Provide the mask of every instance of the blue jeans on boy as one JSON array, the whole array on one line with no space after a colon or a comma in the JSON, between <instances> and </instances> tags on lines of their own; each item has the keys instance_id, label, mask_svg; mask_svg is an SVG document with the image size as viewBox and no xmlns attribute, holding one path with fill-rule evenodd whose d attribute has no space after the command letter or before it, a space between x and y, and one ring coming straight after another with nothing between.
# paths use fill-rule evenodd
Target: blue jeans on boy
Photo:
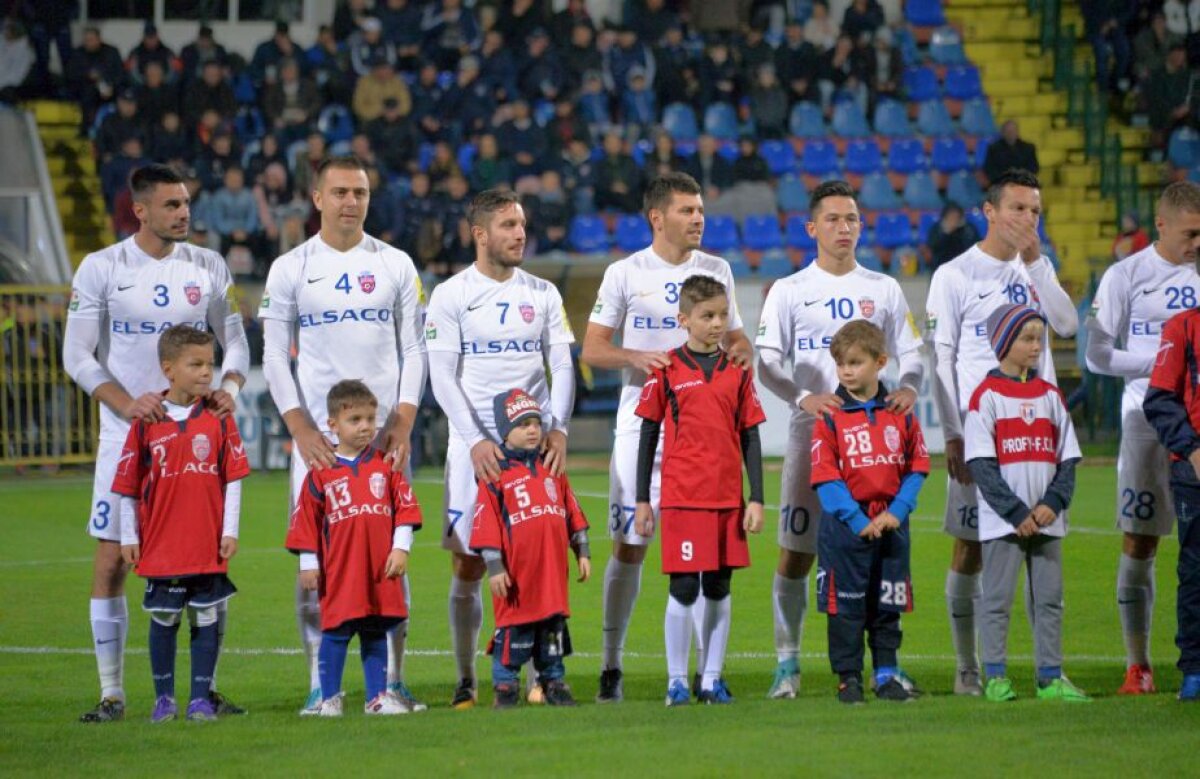
<instances>
[{"instance_id":1,"label":"blue jeans on boy","mask_svg":"<svg viewBox=\"0 0 1200 779\"><path fill-rule=\"evenodd\" d=\"M571 653L571 644L565 618L559 615L537 622L496 629L488 650L493 659L493 684L497 686L504 684L518 683L521 666L531 660L541 683L562 679L565 675L563 658Z\"/></svg>"}]
</instances>

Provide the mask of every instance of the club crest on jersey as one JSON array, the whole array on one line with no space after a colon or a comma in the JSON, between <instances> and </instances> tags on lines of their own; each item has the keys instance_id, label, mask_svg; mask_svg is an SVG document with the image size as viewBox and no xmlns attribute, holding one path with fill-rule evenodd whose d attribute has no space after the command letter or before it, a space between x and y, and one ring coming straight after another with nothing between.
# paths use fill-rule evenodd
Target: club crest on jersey
<instances>
[{"instance_id":1,"label":"club crest on jersey","mask_svg":"<svg viewBox=\"0 0 1200 779\"><path fill-rule=\"evenodd\" d=\"M1036 407L1034 403L1030 402L1025 402L1020 404L1020 414L1023 421L1028 425L1032 425L1036 417Z\"/></svg>"},{"instance_id":2,"label":"club crest on jersey","mask_svg":"<svg viewBox=\"0 0 1200 779\"><path fill-rule=\"evenodd\" d=\"M875 303L873 299L869 298L860 298L858 302L861 314L864 318L868 318L872 317L875 311Z\"/></svg>"},{"instance_id":3,"label":"club crest on jersey","mask_svg":"<svg viewBox=\"0 0 1200 779\"><path fill-rule=\"evenodd\" d=\"M201 299L201 290L198 284L194 282L189 282L184 285L185 296L190 305L197 305Z\"/></svg>"},{"instance_id":4,"label":"club crest on jersey","mask_svg":"<svg viewBox=\"0 0 1200 779\"><path fill-rule=\"evenodd\" d=\"M198 434L193 437L191 442L192 452L196 459L202 461L207 461L211 452L211 445L208 437L204 434Z\"/></svg>"},{"instance_id":5,"label":"club crest on jersey","mask_svg":"<svg viewBox=\"0 0 1200 779\"><path fill-rule=\"evenodd\" d=\"M884 440L886 445L891 452L895 452L899 451L901 442L899 430L894 425L888 425L884 431Z\"/></svg>"},{"instance_id":6,"label":"club crest on jersey","mask_svg":"<svg viewBox=\"0 0 1200 779\"><path fill-rule=\"evenodd\" d=\"M382 499L386 492L386 477L381 473L374 473L369 478L369 487L372 495L377 499Z\"/></svg>"},{"instance_id":7,"label":"club crest on jersey","mask_svg":"<svg viewBox=\"0 0 1200 779\"><path fill-rule=\"evenodd\" d=\"M369 294L375 289L376 284L374 274L368 271L364 271L358 275L358 282L360 287L363 292Z\"/></svg>"},{"instance_id":8,"label":"club crest on jersey","mask_svg":"<svg viewBox=\"0 0 1200 779\"><path fill-rule=\"evenodd\" d=\"M524 322L528 324L533 322L535 317L535 311L533 305L526 303L521 303L519 306L519 311Z\"/></svg>"},{"instance_id":9,"label":"club crest on jersey","mask_svg":"<svg viewBox=\"0 0 1200 779\"><path fill-rule=\"evenodd\" d=\"M553 478L547 477L544 481L544 487L547 495L551 502L557 503L559 498L558 499L557 489Z\"/></svg>"}]
</instances>

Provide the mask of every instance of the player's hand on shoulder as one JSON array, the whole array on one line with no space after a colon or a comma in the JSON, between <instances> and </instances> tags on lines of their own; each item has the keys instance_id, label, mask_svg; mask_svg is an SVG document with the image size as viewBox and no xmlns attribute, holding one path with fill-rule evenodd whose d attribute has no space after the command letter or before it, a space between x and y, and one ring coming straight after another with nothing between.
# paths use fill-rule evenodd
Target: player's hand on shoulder
<instances>
[{"instance_id":1,"label":"player's hand on shoulder","mask_svg":"<svg viewBox=\"0 0 1200 779\"><path fill-rule=\"evenodd\" d=\"M1034 520L1039 527L1046 527L1053 523L1057 517L1056 512L1048 506L1044 504L1038 504L1031 513Z\"/></svg>"},{"instance_id":2,"label":"player's hand on shoulder","mask_svg":"<svg viewBox=\"0 0 1200 779\"><path fill-rule=\"evenodd\" d=\"M470 454L476 478L489 482L497 481L500 477L500 464L503 460L503 454L497 445L490 440L485 439L475 444L471 449Z\"/></svg>"},{"instance_id":3,"label":"player's hand on shoulder","mask_svg":"<svg viewBox=\"0 0 1200 779\"><path fill-rule=\"evenodd\" d=\"M296 433L295 437L296 443L300 450L300 454L307 467L311 469L318 467L325 468L333 466L335 462L335 455L333 445L320 430L310 426Z\"/></svg>"},{"instance_id":4,"label":"player's hand on shoulder","mask_svg":"<svg viewBox=\"0 0 1200 779\"><path fill-rule=\"evenodd\" d=\"M386 427L382 445L386 460L391 463L392 471L402 471L407 463L411 452L411 443L410 436L402 428L402 424L396 423Z\"/></svg>"},{"instance_id":5,"label":"player's hand on shoulder","mask_svg":"<svg viewBox=\"0 0 1200 779\"><path fill-rule=\"evenodd\" d=\"M586 557L582 557L577 560L577 565L579 573L579 578L576 580L581 583L589 580L591 575L591 567L590 558Z\"/></svg>"},{"instance_id":6,"label":"player's hand on shoulder","mask_svg":"<svg viewBox=\"0 0 1200 779\"><path fill-rule=\"evenodd\" d=\"M402 549L393 549L390 553L386 561L384 574L386 578L393 579L403 576L406 572L409 553Z\"/></svg>"},{"instance_id":7,"label":"player's hand on shoulder","mask_svg":"<svg viewBox=\"0 0 1200 779\"><path fill-rule=\"evenodd\" d=\"M901 414L907 414L913 409L918 399L917 392L909 387L900 387L888 394L885 399L888 405L888 410Z\"/></svg>"},{"instance_id":8,"label":"player's hand on shoulder","mask_svg":"<svg viewBox=\"0 0 1200 779\"><path fill-rule=\"evenodd\" d=\"M126 408L123 415L131 422L138 420L148 423L160 421L166 417L162 396L158 393L145 393L132 401Z\"/></svg>"},{"instance_id":9,"label":"player's hand on shoulder","mask_svg":"<svg viewBox=\"0 0 1200 779\"><path fill-rule=\"evenodd\" d=\"M667 367L670 363L670 357L667 352L657 351L637 351L635 350L630 352L629 360L631 367L648 375L655 370Z\"/></svg>"},{"instance_id":10,"label":"player's hand on shoulder","mask_svg":"<svg viewBox=\"0 0 1200 779\"><path fill-rule=\"evenodd\" d=\"M314 591L318 589L319 583L319 570L314 569L300 571L298 579L301 589L308 591Z\"/></svg>"},{"instance_id":11,"label":"player's hand on shoulder","mask_svg":"<svg viewBox=\"0 0 1200 779\"><path fill-rule=\"evenodd\" d=\"M238 538L231 536L224 536L221 538L219 551L221 559L228 560L235 556L238 550Z\"/></svg>"},{"instance_id":12,"label":"player's hand on shoulder","mask_svg":"<svg viewBox=\"0 0 1200 779\"><path fill-rule=\"evenodd\" d=\"M752 369L753 359L753 348L748 338L743 337L730 345L726 352L728 359L735 365L741 368L748 370Z\"/></svg>"},{"instance_id":13,"label":"player's hand on shoulder","mask_svg":"<svg viewBox=\"0 0 1200 779\"><path fill-rule=\"evenodd\" d=\"M121 545L121 554L125 563L130 566L135 566L140 560L140 544L135 544L131 545Z\"/></svg>"},{"instance_id":14,"label":"player's hand on shoulder","mask_svg":"<svg viewBox=\"0 0 1200 779\"><path fill-rule=\"evenodd\" d=\"M506 570L489 578L489 588L494 597L501 599L506 599L512 584L512 580Z\"/></svg>"},{"instance_id":15,"label":"player's hand on shoulder","mask_svg":"<svg viewBox=\"0 0 1200 779\"><path fill-rule=\"evenodd\" d=\"M552 430L545 437L542 444L543 462L553 476L561 476L565 471L565 466L567 443L567 437L562 431Z\"/></svg>"},{"instance_id":16,"label":"player's hand on shoulder","mask_svg":"<svg viewBox=\"0 0 1200 779\"><path fill-rule=\"evenodd\" d=\"M763 504L756 502L751 502L747 504L744 515L743 523L744 531L756 534L762 531L764 509Z\"/></svg>"},{"instance_id":17,"label":"player's hand on shoulder","mask_svg":"<svg viewBox=\"0 0 1200 779\"><path fill-rule=\"evenodd\" d=\"M800 408L813 416L818 417L836 412L843 404L843 400L834 393L825 393L819 394L815 393L807 396L799 403Z\"/></svg>"},{"instance_id":18,"label":"player's hand on shoulder","mask_svg":"<svg viewBox=\"0 0 1200 779\"><path fill-rule=\"evenodd\" d=\"M968 486L973 485L973 479L965 462L965 446L962 438L953 438L945 441L945 454L947 467L950 477L960 484Z\"/></svg>"},{"instance_id":19,"label":"player's hand on shoulder","mask_svg":"<svg viewBox=\"0 0 1200 779\"><path fill-rule=\"evenodd\" d=\"M655 526L655 518L650 503L638 502L635 508L635 519L634 523L636 532L643 537L650 537L654 534Z\"/></svg>"},{"instance_id":20,"label":"player's hand on shoulder","mask_svg":"<svg viewBox=\"0 0 1200 779\"><path fill-rule=\"evenodd\" d=\"M234 413L236 409L236 399L225 390L217 389L209 394L205 400L205 405L213 414L219 418L224 418Z\"/></svg>"}]
</instances>

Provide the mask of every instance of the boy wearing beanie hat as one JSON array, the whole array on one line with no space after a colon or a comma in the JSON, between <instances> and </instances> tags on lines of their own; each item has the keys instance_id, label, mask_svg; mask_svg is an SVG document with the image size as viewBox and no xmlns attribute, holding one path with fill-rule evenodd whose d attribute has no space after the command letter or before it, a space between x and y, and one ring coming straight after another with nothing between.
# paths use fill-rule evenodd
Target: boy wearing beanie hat
<instances>
[{"instance_id":1,"label":"boy wearing beanie hat","mask_svg":"<svg viewBox=\"0 0 1200 779\"><path fill-rule=\"evenodd\" d=\"M1074 489L1074 471L1081 454L1064 398L1057 386L1037 376L1035 369L1044 347L1045 319L1034 309L1016 304L999 307L987 319L987 334L1000 366L989 373L970 398L964 432L965 459L979 494L979 534L982 545L982 592L979 628L986 683L984 693L987 701L1002 702L1017 698L1006 672L1006 646L1012 603L1023 560L1028 568L1027 609L1034 635L1038 698L1079 702L1091 700L1063 675L1061 641L1063 602L1061 543L1067 528L1067 511Z\"/></svg>"},{"instance_id":2,"label":"boy wearing beanie hat","mask_svg":"<svg viewBox=\"0 0 1200 779\"><path fill-rule=\"evenodd\" d=\"M487 650L493 657L494 708L513 708L520 699L519 675L521 666L531 660L538 673L546 705L572 706L576 704L564 680L563 658L572 652L566 621L569 615L567 550L569 545L577 557L580 583L590 578L590 559L586 519L564 474L554 477L541 461L542 423L541 410L536 400L523 390L514 389L495 396L493 403L503 457L498 481L479 480L475 516L469 547L485 561L493 600L495 632Z\"/></svg>"}]
</instances>

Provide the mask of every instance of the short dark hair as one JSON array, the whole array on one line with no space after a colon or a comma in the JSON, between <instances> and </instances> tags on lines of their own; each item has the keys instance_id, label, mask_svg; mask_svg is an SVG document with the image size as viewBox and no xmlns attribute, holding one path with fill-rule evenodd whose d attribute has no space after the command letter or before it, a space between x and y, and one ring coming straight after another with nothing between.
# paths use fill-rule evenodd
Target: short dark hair
<instances>
[{"instance_id":1,"label":"short dark hair","mask_svg":"<svg viewBox=\"0 0 1200 779\"><path fill-rule=\"evenodd\" d=\"M703 275L693 275L685 280L679 289L679 312L686 314L690 312L695 305L701 302L719 297L727 299L728 291L724 284L711 276Z\"/></svg>"},{"instance_id":2,"label":"short dark hair","mask_svg":"<svg viewBox=\"0 0 1200 779\"><path fill-rule=\"evenodd\" d=\"M477 227L486 228L494 214L511 206L520 203L519 197L513 190L505 188L493 188L481 192L472 198L468 205L466 213L468 223L472 228Z\"/></svg>"},{"instance_id":3,"label":"short dark hair","mask_svg":"<svg viewBox=\"0 0 1200 779\"><path fill-rule=\"evenodd\" d=\"M129 185L132 197L135 201L142 199L150 195L157 185L172 185L185 183L182 175L172 167L157 163L152 163L136 169L130 174Z\"/></svg>"},{"instance_id":4,"label":"short dark hair","mask_svg":"<svg viewBox=\"0 0 1200 779\"><path fill-rule=\"evenodd\" d=\"M1004 188L1010 186L1017 186L1040 189L1041 185L1036 175L1028 170L1019 168L1009 168L990 183L986 192L985 200L995 207L999 206Z\"/></svg>"},{"instance_id":5,"label":"short dark hair","mask_svg":"<svg viewBox=\"0 0 1200 779\"><path fill-rule=\"evenodd\" d=\"M830 343L830 352L836 362L842 360L848 349L852 347L858 347L872 358L878 358L886 353L886 341L884 333L879 327L865 319L852 321L841 327L833 337Z\"/></svg>"},{"instance_id":6,"label":"short dark hair","mask_svg":"<svg viewBox=\"0 0 1200 779\"><path fill-rule=\"evenodd\" d=\"M687 173L672 171L659 176L650 181L646 188L643 198L643 212L648 217L651 210L665 211L669 204L674 193L689 195L700 195L702 191L701 187L695 179Z\"/></svg>"},{"instance_id":7,"label":"short dark hair","mask_svg":"<svg viewBox=\"0 0 1200 779\"><path fill-rule=\"evenodd\" d=\"M1187 180L1170 183L1163 191L1158 204L1158 210L1160 214L1164 211L1182 211L1190 213L1200 213L1200 185Z\"/></svg>"},{"instance_id":8,"label":"short dark hair","mask_svg":"<svg viewBox=\"0 0 1200 779\"><path fill-rule=\"evenodd\" d=\"M327 396L327 410L331 418L336 417L338 413L348 408L365 405L378 406L378 401L372 392L363 381L355 379L338 381L330 390Z\"/></svg>"},{"instance_id":9,"label":"short dark hair","mask_svg":"<svg viewBox=\"0 0 1200 779\"><path fill-rule=\"evenodd\" d=\"M171 362L178 358L185 348L192 346L212 346L215 340L213 335L206 330L200 330L188 324L177 324L164 331L160 337L157 346L158 356L160 363Z\"/></svg>"},{"instance_id":10,"label":"short dark hair","mask_svg":"<svg viewBox=\"0 0 1200 779\"><path fill-rule=\"evenodd\" d=\"M327 170L331 169L352 170L360 171L366 173L366 167L361 160L351 155L344 155L327 157L320 162L317 168L314 182L315 187L319 189L323 182L324 176Z\"/></svg>"},{"instance_id":11,"label":"short dark hair","mask_svg":"<svg viewBox=\"0 0 1200 779\"><path fill-rule=\"evenodd\" d=\"M840 180L830 180L821 183L811 192L809 207L810 213L815 213L820 203L825 199L831 197L842 197L855 198L854 190L848 182Z\"/></svg>"}]
</instances>

